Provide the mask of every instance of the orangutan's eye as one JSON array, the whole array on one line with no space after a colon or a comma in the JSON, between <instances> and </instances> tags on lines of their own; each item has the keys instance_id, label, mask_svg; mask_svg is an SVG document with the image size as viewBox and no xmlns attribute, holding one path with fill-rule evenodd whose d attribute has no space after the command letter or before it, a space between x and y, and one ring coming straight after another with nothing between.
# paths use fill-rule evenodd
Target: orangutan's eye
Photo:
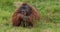
<instances>
[{"instance_id":1,"label":"orangutan's eye","mask_svg":"<svg viewBox=\"0 0 60 32\"><path fill-rule=\"evenodd\" d=\"M20 7L23 9L27 9L27 7L23 6L24 7Z\"/></svg>"}]
</instances>

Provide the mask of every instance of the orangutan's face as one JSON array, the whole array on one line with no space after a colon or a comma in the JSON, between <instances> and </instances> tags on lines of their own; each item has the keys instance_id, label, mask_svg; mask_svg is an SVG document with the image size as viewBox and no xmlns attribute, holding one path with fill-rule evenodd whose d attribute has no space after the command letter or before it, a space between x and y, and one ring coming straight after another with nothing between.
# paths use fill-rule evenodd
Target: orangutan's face
<instances>
[{"instance_id":1,"label":"orangutan's face","mask_svg":"<svg viewBox=\"0 0 60 32\"><path fill-rule=\"evenodd\" d=\"M23 4L20 8L20 12L25 15L29 13L30 11L31 13L31 9L27 4Z\"/></svg>"}]
</instances>

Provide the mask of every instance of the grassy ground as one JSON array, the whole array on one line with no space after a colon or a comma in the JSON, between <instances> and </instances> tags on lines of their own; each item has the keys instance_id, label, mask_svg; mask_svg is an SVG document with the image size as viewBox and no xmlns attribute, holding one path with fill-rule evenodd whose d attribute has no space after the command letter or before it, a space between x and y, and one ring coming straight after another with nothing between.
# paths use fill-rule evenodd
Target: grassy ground
<instances>
[{"instance_id":1,"label":"grassy ground","mask_svg":"<svg viewBox=\"0 0 60 32\"><path fill-rule=\"evenodd\" d=\"M60 0L0 0L0 32L60 32ZM26 2L30 4L31 4L31 5L36 7L40 13L41 14L41 18L39 22L37 23L36 27L30 28L17 27L13 27L11 22L13 22L11 20L12 14L14 11L16 7L12 4L16 1L22 2Z\"/></svg>"}]
</instances>

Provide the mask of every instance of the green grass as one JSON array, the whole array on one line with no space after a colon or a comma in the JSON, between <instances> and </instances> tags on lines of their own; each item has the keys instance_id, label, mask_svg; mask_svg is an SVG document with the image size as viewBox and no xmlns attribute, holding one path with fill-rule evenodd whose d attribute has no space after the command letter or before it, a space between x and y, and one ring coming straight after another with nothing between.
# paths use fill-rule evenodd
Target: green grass
<instances>
[{"instance_id":1,"label":"green grass","mask_svg":"<svg viewBox=\"0 0 60 32\"><path fill-rule=\"evenodd\" d=\"M4 0L0 0L0 32L60 32L60 0ZM12 24L12 20L11 22L12 15L16 8L14 5L14 3L15 1L24 2L26 2L37 8L40 13L41 17L40 21L38 21L38 22L36 26L37 27L29 28L17 27L13 27Z\"/></svg>"}]
</instances>

